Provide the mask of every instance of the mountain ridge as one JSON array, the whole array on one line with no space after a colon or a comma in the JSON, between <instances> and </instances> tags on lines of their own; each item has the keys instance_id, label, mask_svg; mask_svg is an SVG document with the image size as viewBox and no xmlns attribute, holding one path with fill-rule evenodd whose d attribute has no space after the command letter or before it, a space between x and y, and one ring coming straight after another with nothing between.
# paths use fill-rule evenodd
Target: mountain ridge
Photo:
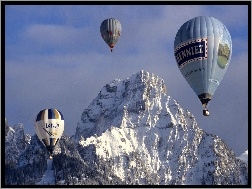
<instances>
[{"instance_id":1,"label":"mountain ridge","mask_svg":"<svg viewBox=\"0 0 252 189\"><path fill-rule=\"evenodd\" d=\"M75 134L70 137L64 135L56 147L54 154L54 164L56 184L122 184L145 185L149 184L162 185L248 185L248 167L246 163L236 158L234 152L230 150L224 141L215 135L207 133L197 126L196 118L191 114L189 110L184 110L179 103L167 94L167 89L164 80L155 75L144 70L142 70L125 79L116 79L104 86L97 96L83 112L80 121L78 121ZM34 135L30 141L34 146L29 145L19 156L24 162L28 154L39 153L45 153L45 148L40 152L36 137ZM36 183L42 178L41 174L46 169L46 155L44 154L40 160L44 162L42 167L28 161L24 165L37 168L41 173L36 176ZM74 163L79 161L79 167Z\"/></svg>"}]
</instances>

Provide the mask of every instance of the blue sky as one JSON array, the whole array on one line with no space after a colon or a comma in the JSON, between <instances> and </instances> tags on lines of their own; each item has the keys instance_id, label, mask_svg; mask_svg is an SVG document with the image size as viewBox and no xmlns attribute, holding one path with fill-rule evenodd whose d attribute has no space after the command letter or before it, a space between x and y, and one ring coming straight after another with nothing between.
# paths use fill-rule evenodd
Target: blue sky
<instances>
[{"instance_id":1,"label":"blue sky","mask_svg":"<svg viewBox=\"0 0 252 189\"><path fill-rule=\"evenodd\" d=\"M82 113L99 93L103 86L115 79L124 79L141 70L146 70L164 79L167 86L168 94L178 101L181 106L194 114L200 128L211 134L217 135L224 140L237 156L248 149L248 31L248 7L244 5L173 5L126 5L122 6L116 5L40 5L36 6L26 5L10 5L5 7L5 95L5 115L11 127L20 122L24 124L25 132L31 135L35 134L34 124L35 118L39 111L46 108L57 108L63 113L65 120L65 134L73 135ZM177 66L173 51L173 44L176 33L182 24L188 20L200 15L214 17L227 26L232 38L233 53L229 67L220 85L209 104L210 116L205 118L202 114L202 109L200 101L184 79ZM112 17L118 19L122 26L122 34L112 53L101 37L99 29L102 21Z\"/></svg>"}]
</instances>

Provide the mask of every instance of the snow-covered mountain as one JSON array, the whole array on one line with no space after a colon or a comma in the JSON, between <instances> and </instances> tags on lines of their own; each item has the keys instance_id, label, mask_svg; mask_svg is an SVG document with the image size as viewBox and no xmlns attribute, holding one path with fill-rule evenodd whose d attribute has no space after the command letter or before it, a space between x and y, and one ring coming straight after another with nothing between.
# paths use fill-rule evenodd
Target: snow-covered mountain
<instances>
[{"instance_id":1,"label":"snow-covered mountain","mask_svg":"<svg viewBox=\"0 0 252 189\"><path fill-rule=\"evenodd\" d=\"M248 150L243 153L238 157L237 158L245 162L248 162Z\"/></svg>"},{"instance_id":2,"label":"snow-covered mountain","mask_svg":"<svg viewBox=\"0 0 252 189\"><path fill-rule=\"evenodd\" d=\"M24 125L19 123L20 124L15 125L13 128L8 125L7 119L5 119L5 163L13 164L17 163L17 160L20 155L26 148L29 144L30 143L31 137L30 135L24 133Z\"/></svg>"},{"instance_id":3,"label":"snow-covered mountain","mask_svg":"<svg viewBox=\"0 0 252 189\"><path fill-rule=\"evenodd\" d=\"M34 184L39 180L40 180L43 173L46 169L46 161L47 157L46 154L46 150L41 143L36 135L32 136L28 135L29 134L24 134L24 128L23 124L16 124L13 128L8 125L7 119L5 119L5 175L5 181L4 179L6 185L19 185L30 184L28 185Z\"/></svg>"},{"instance_id":4,"label":"snow-covered mountain","mask_svg":"<svg viewBox=\"0 0 252 189\"><path fill-rule=\"evenodd\" d=\"M53 167L56 184L130 184L181 185L248 185L248 164L235 157L234 151L230 150L224 141L217 136L207 133L198 127L195 117L188 110L184 110L172 97L168 95L164 80L149 72L143 70L124 80L116 79L102 88L98 95L83 112L76 128L76 134L70 137L64 135L56 147L54 154ZM13 169L8 169L10 173L18 167L24 171L23 166L29 166L37 170L36 176L31 176L30 184L37 184L41 181L47 165L45 149L34 135L30 140L30 144L24 147L23 151L18 153L18 160ZM26 154L44 154L37 163L30 155L28 162ZM10 141L11 129L7 130L6 140ZM16 184L10 177L7 184ZM42 168L36 165L43 162ZM6 150L6 155L12 152Z\"/></svg>"}]
</instances>

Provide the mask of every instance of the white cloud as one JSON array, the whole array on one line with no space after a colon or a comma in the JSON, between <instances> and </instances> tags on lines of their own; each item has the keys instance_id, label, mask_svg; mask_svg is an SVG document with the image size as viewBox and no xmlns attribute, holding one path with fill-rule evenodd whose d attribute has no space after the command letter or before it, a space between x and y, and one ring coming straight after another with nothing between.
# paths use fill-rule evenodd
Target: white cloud
<instances>
[{"instance_id":1,"label":"white cloud","mask_svg":"<svg viewBox=\"0 0 252 189\"><path fill-rule=\"evenodd\" d=\"M60 25L50 25L37 24L33 25L30 25L26 30L24 35L26 39L31 40L36 43L38 43L44 45L60 46L61 45L71 44L77 37L81 38L81 36L87 34L85 33L89 33L83 29L76 29L72 27Z\"/></svg>"},{"instance_id":2,"label":"white cloud","mask_svg":"<svg viewBox=\"0 0 252 189\"><path fill-rule=\"evenodd\" d=\"M213 13L209 11L209 15L211 13L224 24L228 27L226 28L238 28L247 27L248 21L248 6L242 5L228 5L224 6L218 6L218 10ZM216 10L217 6L214 7Z\"/></svg>"}]
</instances>

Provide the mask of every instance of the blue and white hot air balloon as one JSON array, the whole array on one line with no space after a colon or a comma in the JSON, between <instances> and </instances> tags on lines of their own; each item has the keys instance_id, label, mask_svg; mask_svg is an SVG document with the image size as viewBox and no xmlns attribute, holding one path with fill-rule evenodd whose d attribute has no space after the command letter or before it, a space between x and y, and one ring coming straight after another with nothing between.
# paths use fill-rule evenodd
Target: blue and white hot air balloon
<instances>
[{"instance_id":1,"label":"blue and white hot air balloon","mask_svg":"<svg viewBox=\"0 0 252 189\"><path fill-rule=\"evenodd\" d=\"M64 130L64 119L62 114L59 110L55 109L44 109L39 112L36 118L35 124L34 124L37 136L50 153L50 159L52 159L52 154L55 146L62 135Z\"/></svg>"},{"instance_id":2,"label":"blue and white hot air balloon","mask_svg":"<svg viewBox=\"0 0 252 189\"><path fill-rule=\"evenodd\" d=\"M117 42L118 42L119 38L120 38L122 29L121 24L117 19L113 18L108 18L110 19L106 19L101 23L100 28L100 32L103 39L108 45L110 48L112 53L112 50Z\"/></svg>"},{"instance_id":3,"label":"blue and white hot air balloon","mask_svg":"<svg viewBox=\"0 0 252 189\"><path fill-rule=\"evenodd\" d=\"M176 35L174 43L174 52L178 68L188 83L194 91L200 100L204 108L203 113L206 116L210 115L207 109L208 102L212 99L215 91L219 85L229 65L231 57L232 51L232 43L230 34L228 30L224 24L218 20L212 17L203 16L199 16L192 19L186 22L181 26Z\"/></svg>"}]
</instances>

